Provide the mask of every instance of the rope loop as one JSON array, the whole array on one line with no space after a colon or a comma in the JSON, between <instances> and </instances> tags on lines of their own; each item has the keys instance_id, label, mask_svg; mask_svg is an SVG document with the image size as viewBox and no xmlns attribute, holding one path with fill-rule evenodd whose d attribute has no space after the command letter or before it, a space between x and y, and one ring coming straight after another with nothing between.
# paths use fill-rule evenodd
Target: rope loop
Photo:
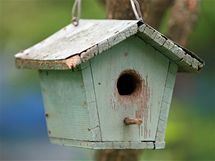
<instances>
[{"instance_id":1,"label":"rope loop","mask_svg":"<svg viewBox=\"0 0 215 161\"><path fill-rule=\"evenodd\" d=\"M74 5L73 3L72 11L71 16L72 14L72 20L71 20L73 25L76 26L80 25L79 24L80 17L81 13L81 0L75 0Z\"/></svg>"},{"instance_id":2,"label":"rope loop","mask_svg":"<svg viewBox=\"0 0 215 161\"><path fill-rule=\"evenodd\" d=\"M80 17L81 13L81 0L75 0L73 5L71 14L72 16L72 20L71 20L73 25L76 26L80 25L79 24ZM130 0L130 4L131 2L132 9L137 20L139 20L143 21L143 17L141 11L139 3L137 0Z\"/></svg>"},{"instance_id":3,"label":"rope loop","mask_svg":"<svg viewBox=\"0 0 215 161\"><path fill-rule=\"evenodd\" d=\"M137 0L130 0L130 1L132 8L132 9L137 20L139 20L143 21L143 17L141 11L139 3Z\"/></svg>"}]
</instances>

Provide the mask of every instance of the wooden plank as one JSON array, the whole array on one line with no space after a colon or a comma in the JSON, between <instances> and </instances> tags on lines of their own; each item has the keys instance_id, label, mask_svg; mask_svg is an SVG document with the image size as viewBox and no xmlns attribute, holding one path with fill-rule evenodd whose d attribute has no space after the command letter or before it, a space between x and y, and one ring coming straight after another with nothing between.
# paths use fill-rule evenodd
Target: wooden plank
<instances>
[{"instance_id":1,"label":"wooden plank","mask_svg":"<svg viewBox=\"0 0 215 161\"><path fill-rule=\"evenodd\" d=\"M71 24L65 27L59 31L48 38L30 48L23 51L17 54L15 58L19 58L27 60L61 60L81 53L113 37L118 37L125 32L127 37L132 35L137 32L137 20L80 20L79 26L77 28ZM111 43L105 42L109 49L112 45L116 44L111 42ZM135 30L135 32L128 33L127 30ZM123 40L123 38L117 40L117 43Z\"/></svg>"},{"instance_id":2,"label":"wooden plank","mask_svg":"<svg viewBox=\"0 0 215 161\"><path fill-rule=\"evenodd\" d=\"M85 89L87 101L89 117L90 121L90 125L89 130L92 134L92 140L90 141L101 141L101 131L100 127L99 118L98 112L96 99L95 97L95 93L91 69L89 62L87 62L82 64L81 65L82 71L82 75Z\"/></svg>"},{"instance_id":3,"label":"wooden plank","mask_svg":"<svg viewBox=\"0 0 215 161\"><path fill-rule=\"evenodd\" d=\"M64 139L51 137L50 140L52 143L61 145L66 146L70 146L86 148L93 149L154 149L154 143L152 142L117 142L95 142L83 141L68 139Z\"/></svg>"},{"instance_id":4,"label":"wooden plank","mask_svg":"<svg viewBox=\"0 0 215 161\"><path fill-rule=\"evenodd\" d=\"M49 136L53 137L57 137L70 139L85 140L92 140L92 136L89 130L90 126L90 120L87 105L87 101L85 91L84 84L82 76L81 71L40 71L39 73L41 82L41 86L45 108L47 125Z\"/></svg>"},{"instance_id":5,"label":"wooden plank","mask_svg":"<svg viewBox=\"0 0 215 161\"><path fill-rule=\"evenodd\" d=\"M91 63L97 102L99 114L103 141L127 141L154 140L156 132L160 108L167 72L169 62L167 58L155 50L151 46L143 43L138 37L134 36L129 38L100 55L90 60ZM116 86L117 80L122 71L129 69L134 70L142 77L143 90L140 97L135 100L122 103L121 97L119 95ZM125 117L135 117L139 115L143 118L143 124L139 126L137 125L125 126L123 121ZM144 113L140 111L144 109Z\"/></svg>"},{"instance_id":6,"label":"wooden plank","mask_svg":"<svg viewBox=\"0 0 215 161\"><path fill-rule=\"evenodd\" d=\"M200 70L204 65L204 62L193 53L175 43L157 31L150 26L146 24L143 24L143 25L139 27L139 32L136 34L145 41L150 44L171 60L178 64L180 73L181 72L196 72Z\"/></svg>"},{"instance_id":7,"label":"wooden plank","mask_svg":"<svg viewBox=\"0 0 215 161\"><path fill-rule=\"evenodd\" d=\"M48 70L61 70L70 69L68 65L67 65L65 60L55 61L45 61L39 62L36 60L28 60L20 58L16 58L16 67L19 68L35 69Z\"/></svg>"},{"instance_id":8,"label":"wooden plank","mask_svg":"<svg viewBox=\"0 0 215 161\"><path fill-rule=\"evenodd\" d=\"M178 68L176 64L172 62L170 62L169 66L168 75L167 75L165 87L163 96L162 101L159 118L157 131L156 136L156 144L165 144L165 140L164 142L166 130L168 118L170 106L172 98L172 95L174 87L176 76L176 75ZM156 148L159 148L159 146L156 146Z\"/></svg>"}]
</instances>

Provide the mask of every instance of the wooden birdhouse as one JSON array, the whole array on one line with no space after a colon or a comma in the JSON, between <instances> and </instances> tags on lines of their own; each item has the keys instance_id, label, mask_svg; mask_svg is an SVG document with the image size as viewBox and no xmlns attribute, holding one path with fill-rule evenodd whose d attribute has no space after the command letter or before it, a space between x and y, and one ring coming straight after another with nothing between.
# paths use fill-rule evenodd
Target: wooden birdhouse
<instances>
[{"instance_id":1,"label":"wooden birdhouse","mask_svg":"<svg viewBox=\"0 0 215 161\"><path fill-rule=\"evenodd\" d=\"M59 31L43 41L26 50L15 55L17 68L26 68L39 70L42 93L44 102L48 132L51 142L67 146L83 147L97 149L159 149L164 148L165 144L164 139L170 105L177 71L180 72L197 72L203 67L204 63L200 58L193 53L175 43L148 25L136 20L81 20L78 26L69 25Z\"/></svg>"}]
</instances>

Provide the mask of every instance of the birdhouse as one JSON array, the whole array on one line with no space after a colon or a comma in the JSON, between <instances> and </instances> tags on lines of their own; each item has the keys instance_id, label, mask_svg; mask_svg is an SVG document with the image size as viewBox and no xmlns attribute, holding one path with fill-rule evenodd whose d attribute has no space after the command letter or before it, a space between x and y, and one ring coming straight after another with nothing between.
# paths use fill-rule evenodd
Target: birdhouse
<instances>
[{"instance_id":1,"label":"birdhouse","mask_svg":"<svg viewBox=\"0 0 215 161\"><path fill-rule=\"evenodd\" d=\"M15 55L17 68L22 68L35 69L39 71L39 75L44 103L48 134L51 142L67 146L72 146L96 149L162 149L165 145L165 133L170 105L177 71L180 72L197 72L203 67L204 63L200 58L190 51L178 45L148 25L140 21L134 20L81 20L78 26L69 25L59 31L38 44Z\"/></svg>"}]
</instances>

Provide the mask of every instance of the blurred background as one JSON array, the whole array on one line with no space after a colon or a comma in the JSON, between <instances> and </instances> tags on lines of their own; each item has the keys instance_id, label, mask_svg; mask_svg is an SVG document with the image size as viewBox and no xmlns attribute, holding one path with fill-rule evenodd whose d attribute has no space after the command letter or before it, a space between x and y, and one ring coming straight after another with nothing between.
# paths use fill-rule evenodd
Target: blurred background
<instances>
[{"instance_id":1,"label":"blurred background","mask_svg":"<svg viewBox=\"0 0 215 161\"><path fill-rule=\"evenodd\" d=\"M47 137L43 106L38 76L37 71L29 70L20 70L16 69L14 61L14 54L42 40L63 27L70 23L70 16L73 0L0 0L0 160L81 160L92 161L93 157L94 151L77 148L68 148L50 144ZM215 161L215 155L215 64L215 0L201 0L201 11L199 21L190 38L188 48L196 53L205 60L206 65L202 71L198 74L178 74L171 107L166 139L167 145L165 150L151 151L147 150L142 153L141 160L145 161L156 160L162 160L169 161L173 160L188 161ZM94 19L105 18L105 7L97 0L84 0L82 4L82 18ZM164 24L162 30L165 31L165 26Z\"/></svg>"}]
</instances>

